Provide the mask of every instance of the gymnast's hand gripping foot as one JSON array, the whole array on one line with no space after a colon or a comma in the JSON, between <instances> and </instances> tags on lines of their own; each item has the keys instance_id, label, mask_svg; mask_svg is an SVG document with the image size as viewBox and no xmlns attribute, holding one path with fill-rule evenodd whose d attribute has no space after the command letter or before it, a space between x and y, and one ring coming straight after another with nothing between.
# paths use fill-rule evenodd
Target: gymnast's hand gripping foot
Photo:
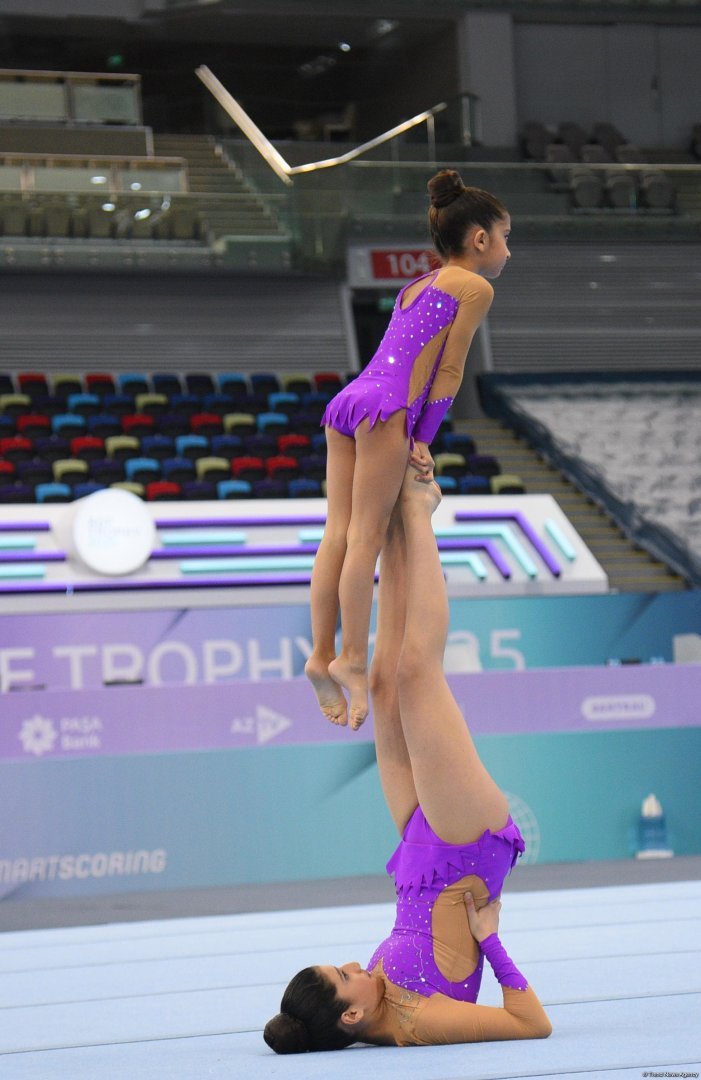
<instances>
[{"instance_id":1,"label":"gymnast's hand gripping foot","mask_svg":"<svg viewBox=\"0 0 701 1080\"><path fill-rule=\"evenodd\" d=\"M264 1039L278 1053L341 1049L357 1041L379 1045L402 1046L548 1037L552 1027L534 991L508 956L498 936L500 896L504 879L525 847L520 832L509 815L506 799L483 765L443 673L443 654L448 628L447 594L430 518L441 496L430 478L409 467L401 486L400 497L391 514L381 558L376 646L370 675L378 766L385 799L402 840L386 868L394 877L397 896L395 927L376 949L364 970L358 963L309 967L294 976L282 997L281 1012L266 1025ZM502 1008L476 1005L485 956L503 988Z\"/></svg>"},{"instance_id":2,"label":"gymnast's hand gripping foot","mask_svg":"<svg viewBox=\"0 0 701 1080\"><path fill-rule=\"evenodd\" d=\"M464 186L456 171L442 170L430 182L429 226L441 268L406 285L398 296L390 323L375 356L363 371L330 402L323 417L327 441L327 523L315 561L311 585L312 652L305 668L325 717L334 723L358 729L368 715L368 639L375 570L409 459L420 473L428 474L429 447L461 383L467 351L476 330L489 308L494 292L486 278L497 278L508 260L509 215L503 205L487 192ZM340 608L343 648L336 657L335 638Z\"/></svg>"}]
</instances>

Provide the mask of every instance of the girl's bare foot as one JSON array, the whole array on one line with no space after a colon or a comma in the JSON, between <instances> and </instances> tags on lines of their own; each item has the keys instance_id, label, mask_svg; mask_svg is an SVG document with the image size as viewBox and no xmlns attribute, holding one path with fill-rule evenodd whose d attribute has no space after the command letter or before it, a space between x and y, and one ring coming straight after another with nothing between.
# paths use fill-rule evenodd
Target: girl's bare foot
<instances>
[{"instance_id":1,"label":"girl's bare foot","mask_svg":"<svg viewBox=\"0 0 701 1080\"><path fill-rule=\"evenodd\" d=\"M321 711L328 721L338 726L346 726L348 722L347 704L341 686L330 676L328 665L312 655L307 661L304 668L305 674L311 683L317 698Z\"/></svg>"},{"instance_id":2,"label":"girl's bare foot","mask_svg":"<svg viewBox=\"0 0 701 1080\"><path fill-rule=\"evenodd\" d=\"M332 679L349 693L349 715L350 725L353 730L358 730L368 715L368 683L367 666L360 667L349 663L340 655L329 664L328 672Z\"/></svg>"}]
</instances>

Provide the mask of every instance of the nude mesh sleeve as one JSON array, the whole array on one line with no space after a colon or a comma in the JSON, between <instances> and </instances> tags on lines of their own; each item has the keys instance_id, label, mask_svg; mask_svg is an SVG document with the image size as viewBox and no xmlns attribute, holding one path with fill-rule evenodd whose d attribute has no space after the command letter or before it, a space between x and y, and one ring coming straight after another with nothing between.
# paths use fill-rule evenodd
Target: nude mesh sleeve
<instances>
[{"instance_id":1,"label":"nude mesh sleeve","mask_svg":"<svg viewBox=\"0 0 701 1080\"><path fill-rule=\"evenodd\" d=\"M435 993L417 1015L412 1034L414 1044L427 1045L523 1039L546 1038L551 1034L552 1026L541 1004L531 987L522 992L503 986L503 1007L484 1006L455 1000Z\"/></svg>"},{"instance_id":2,"label":"nude mesh sleeve","mask_svg":"<svg viewBox=\"0 0 701 1080\"><path fill-rule=\"evenodd\" d=\"M432 441L462 382L466 357L475 332L490 308L494 293L490 284L484 279L471 274L467 283L461 285L458 311L446 339L437 371L427 400L423 408L413 433L415 439L428 443Z\"/></svg>"}]
</instances>

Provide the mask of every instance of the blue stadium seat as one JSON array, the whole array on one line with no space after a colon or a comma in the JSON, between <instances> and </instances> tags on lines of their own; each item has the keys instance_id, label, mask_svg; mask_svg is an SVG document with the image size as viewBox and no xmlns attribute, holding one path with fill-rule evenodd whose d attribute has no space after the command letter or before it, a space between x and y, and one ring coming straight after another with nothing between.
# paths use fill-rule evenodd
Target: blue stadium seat
<instances>
[{"instance_id":1,"label":"blue stadium seat","mask_svg":"<svg viewBox=\"0 0 701 1080\"><path fill-rule=\"evenodd\" d=\"M216 484L212 482L201 480L192 480L182 483L182 494L184 499L190 501L197 501L216 500L218 496Z\"/></svg>"},{"instance_id":2,"label":"blue stadium seat","mask_svg":"<svg viewBox=\"0 0 701 1080\"><path fill-rule=\"evenodd\" d=\"M67 404L67 409L69 413L74 413L84 417L94 416L98 414L102 409L101 399L96 394L84 393L77 393L68 395Z\"/></svg>"},{"instance_id":3,"label":"blue stadium seat","mask_svg":"<svg viewBox=\"0 0 701 1080\"><path fill-rule=\"evenodd\" d=\"M146 484L161 478L161 466L159 461L153 458L141 457L127 459L124 464L124 468L127 480L137 483Z\"/></svg>"},{"instance_id":4,"label":"blue stadium seat","mask_svg":"<svg viewBox=\"0 0 701 1080\"><path fill-rule=\"evenodd\" d=\"M52 431L56 434L69 439L84 433L87 427L85 418L76 414L66 413L57 415L52 418Z\"/></svg>"},{"instance_id":5,"label":"blue stadium seat","mask_svg":"<svg viewBox=\"0 0 701 1080\"><path fill-rule=\"evenodd\" d=\"M289 498L318 498L322 496L322 490L320 481L306 478L295 478L288 481L287 488Z\"/></svg>"},{"instance_id":6,"label":"blue stadium seat","mask_svg":"<svg viewBox=\"0 0 701 1080\"><path fill-rule=\"evenodd\" d=\"M122 430L121 425L116 416L105 412L101 412L96 415L89 416L87 420L87 428L90 434L100 438L104 439L110 436L120 434Z\"/></svg>"},{"instance_id":7,"label":"blue stadium seat","mask_svg":"<svg viewBox=\"0 0 701 1080\"><path fill-rule=\"evenodd\" d=\"M289 417L294 415L300 408L300 398L298 394L288 392L278 391L268 395L268 408L273 413L278 412L283 413Z\"/></svg>"},{"instance_id":8,"label":"blue stadium seat","mask_svg":"<svg viewBox=\"0 0 701 1080\"><path fill-rule=\"evenodd\" d=\"M262 479L252 483L252 497L258 499L279 499L288 498L287 485L283 480L278 481L269 479Z\"/></svg>"},{"instance_id":9,"label":"blue stadium seat","mask_svg":"<svg viewBox=\"0 0 701 1080\"><path fill-rule=\"evenodd\" d=\"M269 434L273 433L280 434L289 430L290 426L290 420L284 413L270 412L263 412L257 418L257 424L259 432Z\"/></svg>"},{"instance_id":10,"label":"blue stadium seat","mask_svg":"<svg viewBox=\"0 0 701 1080\"><path fill-rule=\"evenodd\" d=\"M243 453L244 440L239 436L227 434L218 434L211 437L210 443L212 456L224 457L230 459Z\"/></svg>"},{"instance_id":11,"label":"blue stadium seat","mask_svg":"<svg viewBox=\"0 0 701 1080\"><path fill-rule=\"evenodd\" d=\"M133 398L136 394L149 392L150 388L147 378L143 375L139 373L123 373L118 376L118 384L120 389L120 393L128 395Z\"/></svg>"},{"instance_id":12,"label":"blue stadium seat","mask_svg":"<svg viewBox=\"0 0 701 1080\"><path fill-rule=\"evenodd\" d=\"M227 373L219 376L218 382L220 392L231 398L239 399L245 397L249 394L249 385L247 379L243 375L236 373Z\"/></svg>"},{"instance_id":13,"label":"blue stadium seat","mask_svg":"<svg viewBox=\"0 0 701 1080\"><path fill-rule=\"evenodd\" d=\"M244 480L229 479L221 481L217 484L217 491L219 499L231 500L232 499L250 499L252 496L252 484Z\"/></svg>"},{"instance_id":14,"label":"blue stadium seat","mask_svg":"<svg viewBox=\"0 0 701 1080\"><path fill-rule=\"evenodd\" d=\"M436 476L436 481L444 494L456 494L458 489L458 483L454 476L448 476L442 475L440 476Z\"/></svg>"},{"instance_id":15,"label":"blue stadium seat","mask_svg":"<svg viewBox=\"0 0 701 1080\"><path fill-rule=\"evenodd\" d=\"M166 395L169 398L177 394L182 393L182 385L179 375L172 373L154 373L152 377L152 381L154 392Z\"/></svg>"},{"instance_id":16,"label":"blue stadium seat","mask_svg":"<svg viewBox=\"0 0 701 1080\"><path fill-rule=\"evenodd\" d=\"M254 396L263 397L267 398L268 395L281 389L279 380L276 374L268 372L253 372L250 377L250 381Z\"/></svg>"},{"instance_id":17,"label":"blue stadium seat","mask_svg":"<svg viewBox=\"0 0 701 1080\"><path fill-rule=\"evenodd\" d=\"M91 480L75 485L73 493L75 499L79 499L94 493L105 489L105 485L94 480Z\"/></svg>"},{"instance_id":18,"label":"blue stadium seat","mask_svg":"<svg viewBox=\"0 0 701 1080\"><path fill-rule=\"evenodd\" d=\"M162 461L168 458L175 456L175 447L173 438L159 433L142 436L141 445L141 449L144 456L156 459Z\"/></svg>"},{"instance_id":19,"label":"blue stadium seat","mask_svg":"<svg viewBox=\"0 0 701 1080\"><path fill-rule=\"evenodd\" d=\"M192 459L184 457L173 457L163 461L162 466L162 473L165 480L181 484L186 481L191 480L195 478L195 465Z\"/></svg>"},{"instance_id":20,"label":"blue stadium seat","mask_svg":"<svg viewBox=\"0 0 701 1080\"><path fill-rule=\"evenodd\" d=\"M114 394L108 394L102 399L104 412L105 412L117 418L134 413L134 399L127 394L119 393Z\"/></svg>"},{"instance_id":21,"label":"blue stadium seat","mask_svg":"<svg viewBox=\"0 0 701 1080\"><path fill-rule=\"evenodd\" d=\"M204 435L186 434L175 437L176 456L190 458L194 460L198 457L207 456L210 454L210 443L208 438Z\"/></svg>"},{"instance_id":22,"label":"blue stadium seat","mask_svg":"<svg viewBox=\"0 0 701 1080\"><path fill-rule=\"evenodd\" d=\"M468 475L460 478L458 482L458 493L462 495L481 495L490 494L491 490L490 487L489 478L482 476L472 476Z\"/></svg>"},{"instance_id":23,"label":"blue stadium seat","mask_svg":"<svg viewBox=\"0 0 701 1080\"><path fill-rule=\"evenodd\" d=\"M67 483L53 482L38 484L35 490L35 498L37 503L63 503L72 501L73 497L73 491Z\"/></svg>"}]
</instances>

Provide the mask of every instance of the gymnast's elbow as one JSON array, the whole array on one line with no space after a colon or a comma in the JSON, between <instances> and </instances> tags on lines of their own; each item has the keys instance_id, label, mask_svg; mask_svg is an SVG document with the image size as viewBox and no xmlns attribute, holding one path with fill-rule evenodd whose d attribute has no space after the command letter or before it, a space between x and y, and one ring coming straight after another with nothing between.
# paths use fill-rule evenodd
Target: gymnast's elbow
<instances>
[{"instance_id":1,"label":"gymnast's elbow","mask_svg":"<svg viewBox=\"0 0 701 1080\"><path fill-rule=\"evenodd\" d=\"M552 1025L546 1013L541 1008L539 1016L535 1018L529 1025L529 1032L528 1037L534 1039L544 1039L549 1037L552 1033Z\"/></svg>"}]
</instances>

